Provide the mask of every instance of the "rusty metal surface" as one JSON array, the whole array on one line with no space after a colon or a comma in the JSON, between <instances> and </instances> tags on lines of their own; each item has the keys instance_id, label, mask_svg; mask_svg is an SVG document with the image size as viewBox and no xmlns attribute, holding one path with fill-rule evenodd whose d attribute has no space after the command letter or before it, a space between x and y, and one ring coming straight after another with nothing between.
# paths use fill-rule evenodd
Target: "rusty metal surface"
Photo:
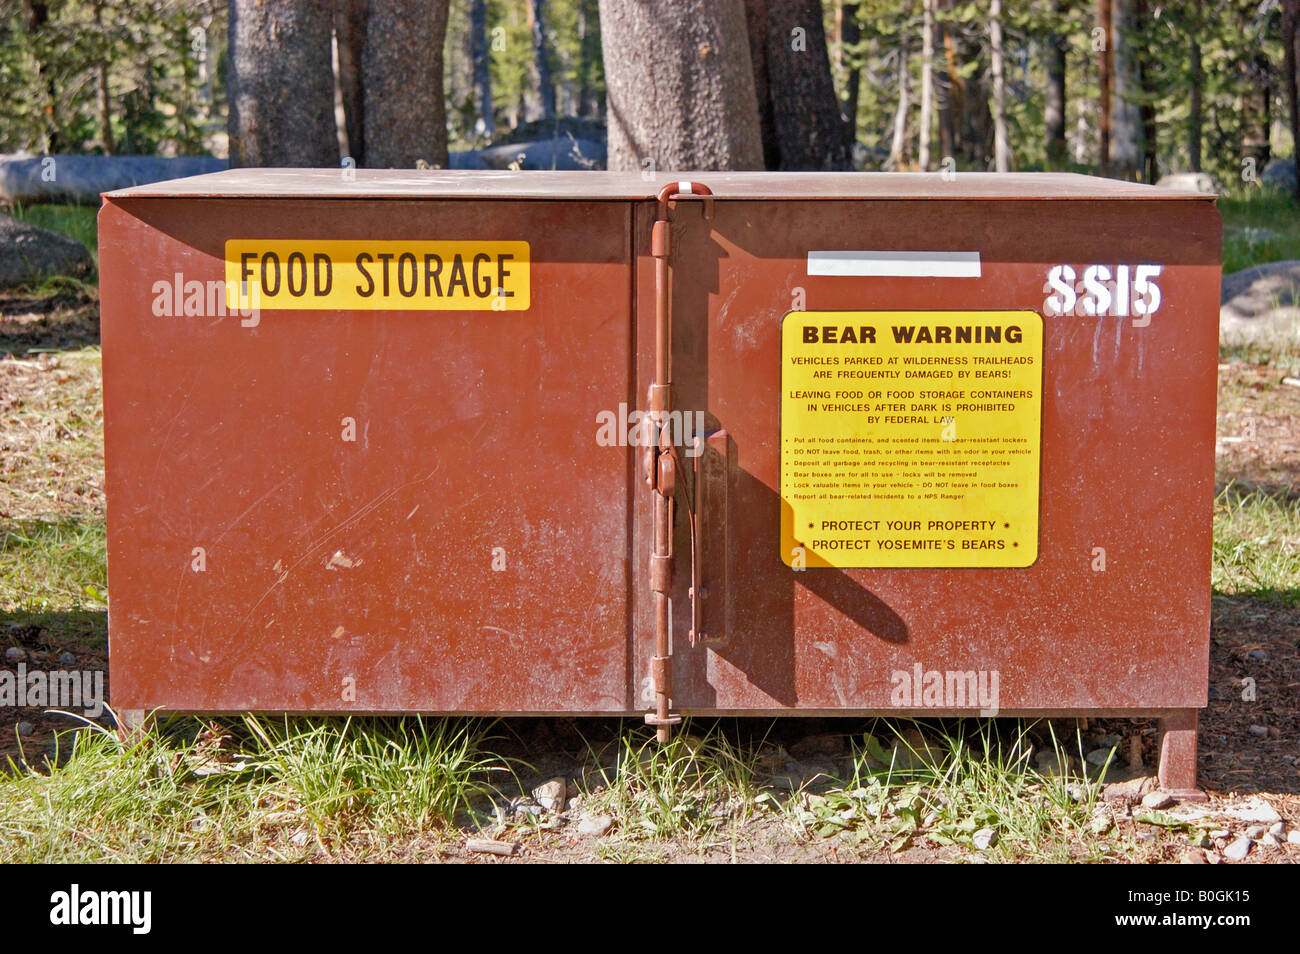
<instances>
[{"instance_id":1,"label":"rusty metal surface","mask_svg":"<svg viewBox=\"0 0 1300 954\"><path fill-rule=\"evenodd\" d=\"M728 537L711 542L728 553L726 606L707 605L728 627L726 645L690 646L689 582L679 575L674 602L676 704L684 711L890 710L891 672L956 669L998 671L1003 712L1202 707L1207 694L1220 224L1212 203L1057 203L958 202L772 203L719 201L713 221L705 223L696 208L679 207L674 231L675 279L674 383L676 407L705 410L707 430L725 429L735 449L727 499ZM779 559L780 321L801 288L809 309L1043 309L1045 272L1053 263L1164 262L1162 309L1146 328L1134 328L1128 318L1045 317L1040 556L1028 569L813 569L795 573ZM806 252L818 248L980 250L983 276L972 279L825 277L807 274ZM650 210L642 209L638 230L638 301L643 309L654 299L648 244ZM644 605L640 605L636 665L649 656ZM641 329L639 376L648 381L649 340ZM1107 549L1107 570L1091 569L1094 546ZM638 512L637 546L645 545L644 512Z\"/></svg>"},{"instance_id":2,"label":"rusty metal surface","mask_svg":"<svg viewBox=\"0 0 1300 954\"><path fill-rule=\"evenodd\" d=\"M718 196L709 222L701 201L681 200L672 213L672 408L705 413L704 459L678 462L670 655L657 646L654 596L652 491L640 447L596 445L597 413L645 407L655 375L655 261L650 244L661 182L615 174L359 173L350 193L334 171L244 170L111 193L100 219L109 523L110 651L115 707L199 711L643 712L656 706L654 660L665 659L673 713L830 713L889 711L892 670L998 670L1002 713L1165 713L1204 706L1208 663L1210 545L1220 224L1207 197L1075 176L980 176L693 174ZM779 558L780 321L801 288L807 309L1030 309L1041 313L1050 264L1161 262L1162 311L1143 329L1122 318L1045 317L1039 559L1027 569L789 569ZM533 246L532 308L525 312L267 312L253 329L232 318L160 318L151 313L155 281L222 278L223 241L235 238L524 239ZM985 269L976 279L828 277L807 274L809 249L979 249ZM1185 781L1189 732L1180 733L1168 772ZM342 417L365 421L358 444L338 442ZM693 500L700 539L692 548L686 498ZM1107 549L1107 571L1091 570L1093 547ZM204 547L206 570L193 572L194 547ZM694 577L708 597L692 604Z\"/></svg>"},{"instance_id":3,"label":"rusty metal surface","mask_svg":"<svg viewBox=\"0 0 1300 954\"><path fill-rule=\"evenodd\" d=\"M664 172L646 180L640 173L561 171L239 169L137 186L105 194L110 198L155 196L233 198L383 198L562 199L653 200L667 180L705 182L718 198L769 199L991 199L1039 201L1090 199L1143 199L1207 201L1205 194L1067 173L932 173Z\"/></svg>"},{"instance_id":4,"label":"rusty metal surface","mask_svg":"<svg viewBox=\"0 0 1300 954\"><path fill-rule=\"evenodd\" d=\"M275 208L239 199L204 203L118 198L100 216L111 612L110 657L115 707L190 710L627 711L628 699L629 487L632 474L626 449L594 447L596 411L631 403L630 208L617 204L494 203L466 218L463 207L426 203L302 202ZM224 240L233 236L361 238L494 238L508 234L533 244L533 308L527 312L266 312L257 327L242 327L238 318L156 317L151 309L156 281L221 279ZM356 442L340 441L342 418L356 419ZM206 568L193 571L194 549L202 547ZM355 679L355 700L344 696L348 677ZM497 547L505 569L492 569Z\"/></svg>"}]
</instances>

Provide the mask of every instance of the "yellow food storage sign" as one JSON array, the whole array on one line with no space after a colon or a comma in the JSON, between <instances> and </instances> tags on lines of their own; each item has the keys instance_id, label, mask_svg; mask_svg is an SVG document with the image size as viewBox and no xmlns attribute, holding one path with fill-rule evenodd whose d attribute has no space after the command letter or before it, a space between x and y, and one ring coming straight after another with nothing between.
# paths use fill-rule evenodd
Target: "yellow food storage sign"
<instances>
[{"instance_id":1,"label":"yellow food storage sign","mask_svg":"<svg viewBox=\"0 0 1300 954\"><path fill-rule=\"evenodd\" d=\"M783 562L794 567L1027 567L1037 559L1043 331L1042 317L1029 311L894 312L874 311L812 311L787 313L782 326L781 481Z\"/></svg>"},{"instance_id":2,"label":"yellow food storage sign","mask_svg":"<svg viewBox=\"0 0 1300 954\"><path fill-rule=\"evenodd\" d=\"M525 241L395 241L229 239L225 244L225 275L228 307L291 310L476 310L521 311L530 308L530 247Z\"/></svg>"}]
</instances>

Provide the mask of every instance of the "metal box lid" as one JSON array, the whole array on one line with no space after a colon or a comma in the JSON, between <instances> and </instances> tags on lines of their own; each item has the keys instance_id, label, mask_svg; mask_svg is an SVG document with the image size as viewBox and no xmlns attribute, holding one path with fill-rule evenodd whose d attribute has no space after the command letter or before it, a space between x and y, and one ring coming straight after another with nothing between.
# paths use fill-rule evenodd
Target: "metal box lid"
<instances>
[{"instance_id":1,"label":"metal box lid","mask_svg":"<svg viewBox=\"0 0 1300 954\"><path fill-rule=\"evenodd\" d=\"M661 172L648 179L637 173L585 171L410 170L249 168L232 170L136 186L104 193L105 198L152 197L222 198L413 198L653 200L662 185L675 179L705 182L718 199L789 199L1162 200L1215 200L1214 195L1070 173L714 172Z\"/></svg>"}]
</instances>

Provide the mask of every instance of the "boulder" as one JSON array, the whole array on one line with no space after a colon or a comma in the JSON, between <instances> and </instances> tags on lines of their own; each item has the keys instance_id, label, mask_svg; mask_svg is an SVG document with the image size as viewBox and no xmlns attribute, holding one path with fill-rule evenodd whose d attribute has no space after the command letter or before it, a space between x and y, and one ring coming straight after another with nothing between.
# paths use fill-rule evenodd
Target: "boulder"
<instances>
[{"instance_id":1,"label":"boulder","mask_svg":"<svg viewBox=\"0 0 1300 954\"><path fill-rule=\"evenodd\" d=\"M1223 342L1236 344L1250 342L1275 343L1285 340L1295 341L1300 329L1300 261L1290 260L1264 264L1223 276L1221 290L1220 337Z\"/></svg>"},{"instance_id":2,"label":"boulder","mask_svg":"<svg viewBox=\"0 0 1300 954\"><path fill-rule=\"evenodd\" d=\"M78 242L61 234L18 221L8 216L0 215L0 287L8 287L37 281L49 275L62 274L74 275L89 272L92 258L86 248Z\"/></svg>"},{"instance_id":3,"label":"boulder","mask_svg":"<svg viewBox=\"0 0 1300 954\"><path fill-rule=\"evenodd\" d=\"M1261 176L1262 184L1287 192L1294 192L1296 184L1296 161L1292 158L1272 159L1265 167Z\"/></svg>"},{"instance_id":4,"label":"boulder","mask_svg":"<svg viewBox=\"0 0 1300 954\"><path fill-rule=\"evenodd\" d=\"M1227 191L1222 184L1213 175L1202 172L1173 173L1163 177L1155 184L1160 187L1210 194L1223 194Z\"/></svg>"}]
</instances>

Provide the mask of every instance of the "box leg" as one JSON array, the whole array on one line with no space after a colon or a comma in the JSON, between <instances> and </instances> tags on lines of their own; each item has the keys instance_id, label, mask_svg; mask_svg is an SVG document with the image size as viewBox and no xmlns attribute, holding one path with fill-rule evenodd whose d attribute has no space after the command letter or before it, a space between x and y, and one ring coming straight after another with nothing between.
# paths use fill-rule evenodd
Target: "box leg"
<instances>
[{"instance_id":1,"label":"box leg","mask_svg":"<svg viewBox=\"0 0 1300 954\"><path fill-rule=\"evenodd\" d=\"M151 715L144 709L124 709L116 712L117 730L119 737L128 743L136 741L146 732L151 720Z\"/></svg>"},{"instance_id":2,"label":"box leg","mask_svg":"<svg viewBox=\"0 0 1300 954\"><path fill-rule=\"evenodd\" d=\"M1189 801L1206 801L1208 796L1197 786L1197 735L1198 709L1182 709L1168 712L1159 719L1159 757L1158 778L1161 789L1179 799Z\"/></svg>"}]
</instances>

